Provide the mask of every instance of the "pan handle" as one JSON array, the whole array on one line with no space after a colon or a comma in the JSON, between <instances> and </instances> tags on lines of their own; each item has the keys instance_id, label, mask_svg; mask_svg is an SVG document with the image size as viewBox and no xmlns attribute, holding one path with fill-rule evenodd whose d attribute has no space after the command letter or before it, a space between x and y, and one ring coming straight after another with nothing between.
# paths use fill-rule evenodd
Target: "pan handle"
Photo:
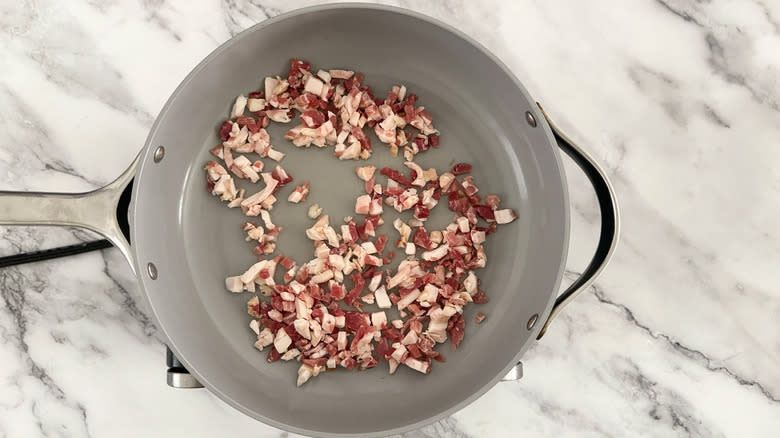
<instances>
[{"instance_id":1,"label":"pan handle","mask_svg":"<svg viewBox=\"0 0 780 438\"><path fill-rule=\"evenodd\" d=\"M549 315L537 337L537 340L542 338L551 322L561 311L568 304L579 294L590 286L600 274L612 258L619 239L620 226L618 206L613 186L604 171L592 157L581 148L556 126L541 105L537 103L552 131L559 147L579 166L589 179L595 191L598 200L601 218L601 226L598 244L593 258L577 280L572 283L556 300Z\"/></svg>"},{"instance_id":2,"label":"pan handle","mask_svg":"<svg viewBox=\"0 0 780 438\"><path fill-rule=\"evenodd\" d=\"M128 239L123 232L117 217L116 211L124 192L134 177L140 158L140 153L128 168L116 180L101 188L86 193L57 193L0 191L0 225L45 225L82 227L97 232L118 248L130 265L134 273L136 268Z\"/></svg>"}]
</instances>

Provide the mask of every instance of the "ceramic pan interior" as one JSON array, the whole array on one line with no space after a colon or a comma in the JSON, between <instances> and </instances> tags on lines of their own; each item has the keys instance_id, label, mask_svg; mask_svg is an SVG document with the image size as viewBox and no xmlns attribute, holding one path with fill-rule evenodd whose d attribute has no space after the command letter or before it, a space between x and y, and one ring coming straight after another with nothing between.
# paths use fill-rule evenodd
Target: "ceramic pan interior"
<instances>
[{"instance_id":1,"label":"ceramic pan interior","mask_svg":"<svg viewBox=\"0 0 780 438\"><path fill-rule=\"evenodd\" d=\"M447 415L477 398L495 384L529 346L541 324L530 331L525 328L530 315L538 314L543 322L558 288L567 245L568 211L564 177L551 132L544 122L533 128L525 121L526 110L544 120L528 93L496 58L458 31L423 16L393 8L363 5L331 5L304 9L265 21L223 44L193 70L171 97L154 124L135 182L131 218L134 250L142 285L158 323L176 354L205 386L234 407L262 421L292 431L323 436L342 434L369 436L408 430ZM211 158L207 150L217 144L216 129L227 116L234 97L261 88L264 76L286 74L291 57L308 60L317 68L348 68L365 73L365 81L380 96L394 84L405 84L433 116L437 128L442 132L440 148L423 153L415 160L425 167L448 168L452 162L470 162L481 194L495 193L520 216L487 242L488 267L478 273L491 302L481 306L466 306L466 337L456 353L446 343L438 348L448 360L426 376L404 367L389 376L386 363L366 372L337 371L315 378L299 389L295 386L297 363L266 363L266 354L255 349L245 304L250 294L229 294L224 287L224 277L239 274L256 260L239 227L246 219L239 209L228 209L206 191L203 164ZM337 223L353 212L354 202L362 187L353 170L364 163L337 161L330 149L298 149L282 138L285 126L271 126L272 143L287 155L282 164L298 182L311 181L310 201L296 206L287 203L288 185L272 213L275 222L284 228L279 238L279 250L301 262L312 256L312 246L302 232L313 222L305 216L308 205L317 201ZM402 157L392 158L386 148L374 138L375 153L368 164L403 168ZM452 216L443 206L433 224L445 224ZM149 261L157 265L158 279L151 280L144 269ZM153 150L163 144L166 158L154 164ZM477 310L489 316L479 327L473 321ZM381 231L396 239L395 231L387 225Z\"/></svg>"}]
</instances>

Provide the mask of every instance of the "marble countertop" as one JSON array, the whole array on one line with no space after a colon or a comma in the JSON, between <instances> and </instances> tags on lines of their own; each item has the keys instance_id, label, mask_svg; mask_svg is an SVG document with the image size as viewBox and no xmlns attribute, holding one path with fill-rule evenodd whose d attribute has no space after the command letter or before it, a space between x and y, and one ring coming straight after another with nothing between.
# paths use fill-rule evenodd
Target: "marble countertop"
<instances>
[{"instance_id":1,"label":"marble countertop","mask_svg":"<svg viewBox=\"0 0 780 438\"><path fill-rule=\"evenodd\" d=\"M521 381L501 384L452 417L406 436L411 437L582 437L625 436L764 437L780 431L780 291L772 280L780 255L780 170L780 2L769 0L698 0L488 1L403 1L388 2L430 14L467 32L501 57L562 127L604 164L615 184L621 204L624 234L613 263L592 289L575 301L524 358L525 376ZM177 0L33 0L0 3L0 190L80 191L98 187L116 178L138 152L159 109L183 76L216 46L257 21L312 2L271 0L181 1ZM164 384L164 351L127 265L116 250L111 249L76 257L0 270L0 437L217 436L268 437L290 436L238 413L204 390L172 390ZM595 246L599 218L592 192L574 165L567 162L572 204L572 233L568 279L585 266ZM91 239L91 233L66 228L0 228L0 254L10 254Z\"/></svg>"}]
</instances>

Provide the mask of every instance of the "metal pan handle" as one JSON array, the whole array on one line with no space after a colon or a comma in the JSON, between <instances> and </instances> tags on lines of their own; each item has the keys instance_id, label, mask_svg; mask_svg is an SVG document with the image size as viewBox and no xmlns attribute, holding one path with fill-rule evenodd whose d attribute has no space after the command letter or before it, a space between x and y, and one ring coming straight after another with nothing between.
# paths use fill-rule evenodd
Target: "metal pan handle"
<instances>
[{"instance_id":1,"label":"metal pan handle","mask_svg":"<svg viewBox=\"0 0 780 438\"><path fill-rule=\"evenodd\" d=\"M619 212L614 189L606 174L593 158L573 141L555 125L541 105L537 103L552 131L559 146L581 169L589 179L595 191L598 200L601 218L601 226L598 244L593 258L577 280L572 283L555 301L553 308L538 335L537 340L542 338L551 322L561 311L568 304L579 294L591 285L611 260L618 242L620 229Z\"/></svg>"},{"instance_id":2,"label":"metal pan handle","mask_svg":"<svg viewBox=\"0 0 780 438\"><path fill-rule=\"evenodd\" d=\"M116 213L118 206L125 197L129 203L129 194L125 193L135 174L140 158L140 153L124 173L108 185L90 192L82 193L63 193L17 192L0 191L0 225L40 225L73 226L89 229L102 235L112 244L117 247L129 263L134 273L136 268L128 239L123 232ZM105 246L98 241L64 248L79 252ZM41 260L58 256L63 249L36 253Z\"/></svg>"},{"instance_id":3,"label":"metal pan handle","mask_svg":"<svg viewBox=\"0 0 780 438\"><path fill-rule=\"evenodd\" d=\"M94 191L83 193L62 193L16 192L0 191L0 225L40 225L73 226L86 228L103 235L106 239L46 250L0 258L0 267L51 259L114 246L118 248L129 263L134 274L136 270L129 240L130 236L129 229L126 219L130 197L131 184L141 157L140 153L125 171L111 183ZM203 387L184 367L173 354L170 349L167 349L167 383L173 388L198 388Z\"/></svg>"}]
</instances>

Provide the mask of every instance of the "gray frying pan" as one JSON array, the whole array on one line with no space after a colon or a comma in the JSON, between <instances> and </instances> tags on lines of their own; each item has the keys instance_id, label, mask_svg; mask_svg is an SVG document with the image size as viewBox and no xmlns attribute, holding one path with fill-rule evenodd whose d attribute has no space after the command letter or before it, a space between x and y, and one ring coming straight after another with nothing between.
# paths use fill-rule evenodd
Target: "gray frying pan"
<instances>
[{"instance_id":1,"label":"gray frying pan","mask_svg":"<svg viewBox=\"0 0 780 438\"><path fill-rule=\"evenodd\" d=\"M162 109L137 160L116 182L94 192L78 194L0 193L0 224L35 224L81 226L101 233L122 252L133 268L158 324L175 354L198 381L229 404L260 421L297 433L322 436L379 436L411 430L455 412L483 394L514 368L526 349L543 334L552 318L578 293L588 287L610 259L618 238L618 216L613 190L597 164L556 129L518 81L500 61L464 34L446 25L413 12L377 5L341 4L302 9L264 21L220 46L189 74ZM296 389L296 363L266 363L265 354L254 349L246 311L247 294L233 295L224 290L224 277L240 273L256 260L238 227L246 218L236 209L227 209L206 192L203 165L209 158L208 149L218 142L215 130L228 114L234 96L261 88L262 77L286 73L290 57L308 60L317 68L349 68L364 72L366 83L381 91L401 82L420 97L442 134L441 147L418 155L420 165L447 169L452 161L473 163L475 180L484 193L496 193L519 214L518 220L502 228L487 244L488 265L479 275L490 302L478 308L489 316L479 327L473 323L476 306L466 306L466 337L457 352L439 346L448 362L436 365L429 376L403 367L390 376L385 365L363 372L335 371L318 377ZM361 189L353 170L357 163L336 161L330 149L298 149L281 137L287 126L271 126L271 139L287 155L282 164L297 181L311 181L310 201L317 202L335 219L350 214ZM556 299L566 258L569 228L567 190L559 147L578 163L593 182L600 205L602 225L597 253L581 278ZM306 216L306 205L289 205L284 191L272 213L275 223L284 226L278 250L301 261L309 260L313 248L302 232L312 223ZM115 212L122 191L134 179L129 216L130 240L122 233ZM377 140L372 165L402 167L402 159L392 157Z\"/></svg>"}]
</instances>

